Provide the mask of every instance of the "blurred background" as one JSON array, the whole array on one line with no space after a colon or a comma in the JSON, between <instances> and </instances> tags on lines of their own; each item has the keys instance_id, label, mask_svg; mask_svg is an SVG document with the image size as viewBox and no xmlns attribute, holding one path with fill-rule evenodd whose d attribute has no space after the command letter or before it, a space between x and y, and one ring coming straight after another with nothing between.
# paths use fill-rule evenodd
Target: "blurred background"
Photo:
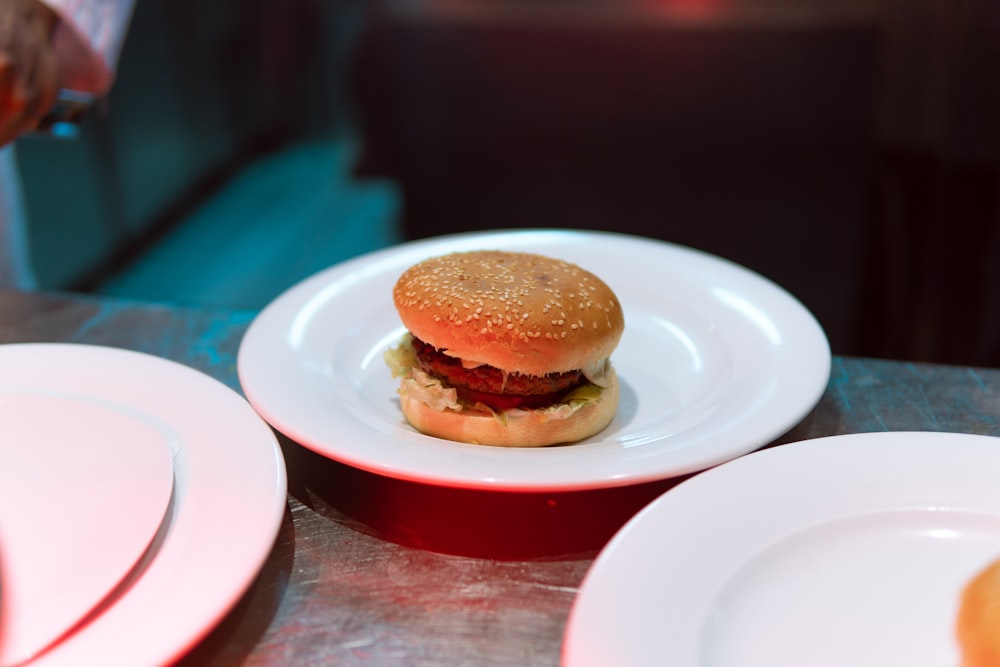
<instances>
[{"instance_id":1,"label":"blurred background","mask_svg":"<svg viewBox=\"0 0 1000 667\"><path fill-rule=\"evenodd\" d=\"M835 354L1000 366L1000 92L1000 2L983 0L402 0L375 3L349 0L138 0L114 90L85 120L76 140L26 137L17 144L25 190L31 260L42 288L257 310L300 279L341 260L406 240L477 229L559 227L621 231L679 243L732 259L778 282L809 307L827 330Z\"/></svg>"}]
</instances>

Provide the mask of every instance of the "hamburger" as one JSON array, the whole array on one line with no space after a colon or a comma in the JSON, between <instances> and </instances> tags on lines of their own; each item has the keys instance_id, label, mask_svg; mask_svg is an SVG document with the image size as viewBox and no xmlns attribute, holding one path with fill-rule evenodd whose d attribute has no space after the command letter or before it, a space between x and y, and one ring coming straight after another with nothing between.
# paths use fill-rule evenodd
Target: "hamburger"
<instances>
[{"instance_id":1,"label":"hamburger","mask_svg":"<svg viewBox=\"0 0 1000 667\"><path fill-rule=\"evenodd\" d=\"M402 379L398 391L402 413L412 426L424 434L472 444L515 447L536 447L582 440L603 430L614 417L619 399L619 382L609 359L625 329L621 305L611 288L598 277L574 264L537 254L492 250L448 254L423 261L406 270L393 287L394 304L408 333L384 356L395 377Z\"/></svg>"},{"instance_id":2,"label":"hamburger","mask_svg":"<svg viewBox=\"0 0 1000 667\"><path fill-rule=\"evenodd\" d=\"M956 626L956 636L962 652L961 667L1000 667L1000 558L987 566L975 575L966 585L962 592Z\"/></svg>"}]
</instances>

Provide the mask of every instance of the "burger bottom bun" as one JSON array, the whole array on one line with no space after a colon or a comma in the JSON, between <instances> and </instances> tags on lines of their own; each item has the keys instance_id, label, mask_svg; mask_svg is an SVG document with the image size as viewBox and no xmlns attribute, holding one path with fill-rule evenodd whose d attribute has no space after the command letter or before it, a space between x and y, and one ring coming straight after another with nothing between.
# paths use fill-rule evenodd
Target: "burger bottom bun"
<instances>
[{"instance_id":1,"label":"burger bottom bun","mask_svg":"<svg viewBox=\"0 0 1000 667\"><path fill-rule=\"evenodd\" d=\"M532 411L508 411L506 425L492 415L470 411L434 410L422 402L404 394L400 396L402 411L408 422L420 432L445 439L473 444L507 447L539 447L582 440L603 430L613 420L619 400L620 390L616 373L609 363L606 377L607 384L598 400L589 402L568 417L547 419Z\"/></svg>"},{"instance_id":2,"label":"burger bottom bun","mask_svg":"<svg viewBox=\"0 0 1000 667\"><path fill-rule=\"evenodd\" d=\"M957 622L957 638L962 651L962 667L997 667L1000 663L1000 559L983 570L969 582L963 592Z\"/></svg>"}]
</instances>

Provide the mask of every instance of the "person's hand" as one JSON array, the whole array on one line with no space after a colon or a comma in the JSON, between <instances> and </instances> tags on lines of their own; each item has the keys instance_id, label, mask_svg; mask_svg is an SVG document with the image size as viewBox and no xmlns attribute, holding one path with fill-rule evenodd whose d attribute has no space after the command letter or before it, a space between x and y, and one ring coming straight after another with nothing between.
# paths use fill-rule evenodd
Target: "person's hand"
<instances>
[{"instance_id":1,"label":"person's hand","mask_svg":"<svg viewBox=\"0 0 1000 667\"><path fill-rule=\"evenodd\" d=\"M35 128L56 99L59 83L58 63L52 45L51 35L57 19L53 11L38 0L0 0L0 145L7 144L22 134Z\"/></svg>"}]
</instances>

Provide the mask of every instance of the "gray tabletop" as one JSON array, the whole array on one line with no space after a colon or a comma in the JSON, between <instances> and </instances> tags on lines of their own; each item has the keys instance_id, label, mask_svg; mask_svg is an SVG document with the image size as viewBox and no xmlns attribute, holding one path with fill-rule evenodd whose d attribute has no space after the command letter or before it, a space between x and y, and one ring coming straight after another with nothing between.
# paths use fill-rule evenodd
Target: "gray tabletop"
<instances>
[{"instance_id":1,"label":"gray tabletop","mask_svg":"<svg viewBox=\"0 0 1000 667\"><path fill-rule=\"evenodd\" d=\"M380 477L330 461L282 439L289 475L288 509L273 550L256 581L228 615L181 663L184 667L207 665L329 665L558 666L563 634L574 597L597 552L628 518L679 480L597 491L513 494L439 488ZM240 340L255 313L178 307L71 295L0 292L0 343L54 341L108 345L141 351L188 364L239 391L235 360ZM1000 434L1000 370L834 357L830 384L814 411L775 444L841 433L913 430Z\"/></svg>"}]
</instances>

